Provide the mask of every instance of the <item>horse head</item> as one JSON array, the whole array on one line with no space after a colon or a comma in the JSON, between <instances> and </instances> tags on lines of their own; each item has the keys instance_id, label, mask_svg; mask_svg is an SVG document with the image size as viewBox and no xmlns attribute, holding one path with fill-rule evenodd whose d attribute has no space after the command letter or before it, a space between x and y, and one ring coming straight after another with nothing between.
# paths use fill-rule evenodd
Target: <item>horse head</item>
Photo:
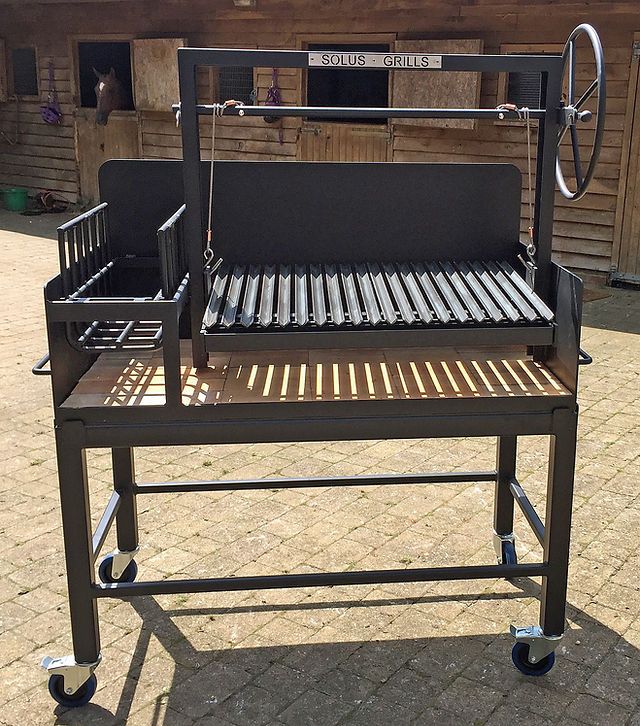
<instances>
[{"instance_id":1,"label":"horse head","mask_svg":"<svg viewBox=\"0 0 640 726\"><path fill-rule=\"evenodd\" d=\"M95 89L97 102L96 109L96 123L103 126L107 124L110 113L115 110L121 110L125 108L125 100L124 87L117 77L113 68L106 74L101 73L94 68L94 72L98 80Z\"/></svg>"}]
</instances>

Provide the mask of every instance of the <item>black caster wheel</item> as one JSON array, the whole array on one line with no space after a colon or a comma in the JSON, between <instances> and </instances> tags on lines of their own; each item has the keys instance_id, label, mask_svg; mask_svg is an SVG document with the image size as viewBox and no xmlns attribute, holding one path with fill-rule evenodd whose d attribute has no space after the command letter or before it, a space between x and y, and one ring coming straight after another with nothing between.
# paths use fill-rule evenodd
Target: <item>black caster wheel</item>
<instances>
[{"instance_id":1,"label":"black caster wheel","mask_svg":"<svg viewBox=\"0 0 640 726\"><path fill-rule=\"evenodd\" d=\"M74 708L86 705L91 699L95 693L97 685L97 680L94 674L73 694L67 694L64 690L64 681L63 676L55 674L50 676L48 683L48 689L53 699L59 704L67 708Z\"/></svg>"},{"instance_id":2,"label":"black caster wheel","mask_svg":"<svg viewBox=\"0 0 640 726\"><path fill-rule=\"evenodd\" d=\"M514 565L518 563L517 554L514 542L510 541L502 541L502 563L508 565Z\"/></svg>"},{"instance_id":3,"label":"black caster wheel","mask_svg":"<svg viewBox=\"0 0 640 726\"><path fill-rule=\"evenodd\" d=\"M529 650L529 645L522 642L518 642L514 644L512 651L512 660L517 669L524 674L532 676L540 676L549 672L553 667L555 663L555 654L553 651L536 663L532 663L528 660Z\"/></svg>"},{"instance_id":4,"label":"black caster wheel","mask_svg":"<svg viewBox=\"0 0 640 726\"><path fill-rule=\"evenodd\" d=\"M106 584L115 583L130 583L135 581L138 570L135 560L132 560L118 579L113 577L112 572L113 557L109 555L102 560L98 570L98 575L101 581Z\"/></svg>"}]
</instances>

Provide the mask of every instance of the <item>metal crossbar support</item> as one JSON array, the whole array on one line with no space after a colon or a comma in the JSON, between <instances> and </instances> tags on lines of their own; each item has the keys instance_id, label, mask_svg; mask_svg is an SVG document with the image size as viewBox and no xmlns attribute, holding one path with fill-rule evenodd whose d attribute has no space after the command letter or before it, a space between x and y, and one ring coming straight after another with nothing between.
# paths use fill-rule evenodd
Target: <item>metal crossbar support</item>
<instances>
[{"instance_id":1,"label":"metal crossbar support","mask_svg":"<svg viewBox=\"0 0 640 726\"><path fill-rule=\"evenodd\" d=\"M550 568L544 563L514 565L480 565L456 567L445 567L344 572L302 573L279 575L178 580L168 580L97 585L92 588L93 598L117 598L141 595L149 595L216 592L325 586L440 581L545 576Z\"/></svg>"},{"instance_id":2,"label":"metal crossbar support","mask_svg":"<svg viewBox=\"0 0 640 726\"><path fill-rule=\"evenodd\" d=\"M480 482L494 482L496 478L496 471L485 471L483 472L454 472L398 475L364 475L349 477L276 478L272 479L177 482L139 483L135 485L135 494L152 494L184 492L248 491L253 490L342 486L410 485Z\"/></svg>"},{"instance_id":3,"label":"metal crossbar support","mask_svg":"<svg viewBox=\"0 0 640 726\"><path fill-rule=\"evenodd\" d=\"M514 478L509 483L509 488L512 495L512 501L516 502L533 531L540 544L544 544L545 529L544 525L523 489Z\"/></svg>"},{"instance_id":4,"label":"metal crossbar support","mask_svg":"<svg viewBox=\"0 0 640 726\"><path fill-rule=\"evenodd\" d=\"M99 522L92 539L93 557L93 561L95 562L100 553L112 525L118 513L121 503L121 499L119 493L114 491L111 496L103 514Z\"/></svg>"}]
</instances>

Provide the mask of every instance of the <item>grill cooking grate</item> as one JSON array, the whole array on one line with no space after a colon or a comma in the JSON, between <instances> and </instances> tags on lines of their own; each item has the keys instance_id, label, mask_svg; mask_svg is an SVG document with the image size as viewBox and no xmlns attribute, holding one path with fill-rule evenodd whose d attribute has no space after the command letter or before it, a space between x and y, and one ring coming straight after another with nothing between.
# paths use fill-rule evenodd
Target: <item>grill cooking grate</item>
<instances>
[{"instance_id":1,"label":"grill cooking grate","mask_svg":"<svg viewBox=\"0 0 640 726\"><path fill-rule=\"evenodd\" d=\"M553 313L508 262L453 261L421 263L292 264L282 265L222 265L214 276L210 298L203 322L207 331L233 328L256 329L335 326L340 327L430 325L527 324L553 321Z\"/></svg>"}]
</instances>

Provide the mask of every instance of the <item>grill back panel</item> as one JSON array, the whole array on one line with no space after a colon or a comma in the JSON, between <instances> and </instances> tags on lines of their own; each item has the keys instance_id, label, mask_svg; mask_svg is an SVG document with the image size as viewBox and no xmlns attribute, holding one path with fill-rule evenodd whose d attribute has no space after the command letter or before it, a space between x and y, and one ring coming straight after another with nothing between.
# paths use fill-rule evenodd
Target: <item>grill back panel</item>
<instances>
[{"instance_id":1,"label":"grill back panel","mask_svg":"<svg viewBox=\"0 0 640 726\"><path fill-rule=\"evenodd\" d=\"M514 258L518 246L522 180L518 168L509 164L345 163L219 161L215 166L214 207L214 251L228 262L270 264L311 262L330 263L370 261L424 260L497 260Z\"/></svg>"},{"instance_id":2,"label":"grill back panel","mask_svg":"<svg viewBox=\"0 0 640 726\"><path fill-rule=\"evenodd\" d=\"M489 260L514 259L518 246L522 179L519 170L511 164L358 163L216 161L215 166L214 209L215 252L229 262L269 264L324 262L328 263L412 260ZM108 200L111 244L114 255L157 256L157 228L183 203L182 162L171 160L110 160L101 167L99 177L102 202ZM209 162L202 162L203 209L207 209Z\"/></svg>"}]
</instances>

